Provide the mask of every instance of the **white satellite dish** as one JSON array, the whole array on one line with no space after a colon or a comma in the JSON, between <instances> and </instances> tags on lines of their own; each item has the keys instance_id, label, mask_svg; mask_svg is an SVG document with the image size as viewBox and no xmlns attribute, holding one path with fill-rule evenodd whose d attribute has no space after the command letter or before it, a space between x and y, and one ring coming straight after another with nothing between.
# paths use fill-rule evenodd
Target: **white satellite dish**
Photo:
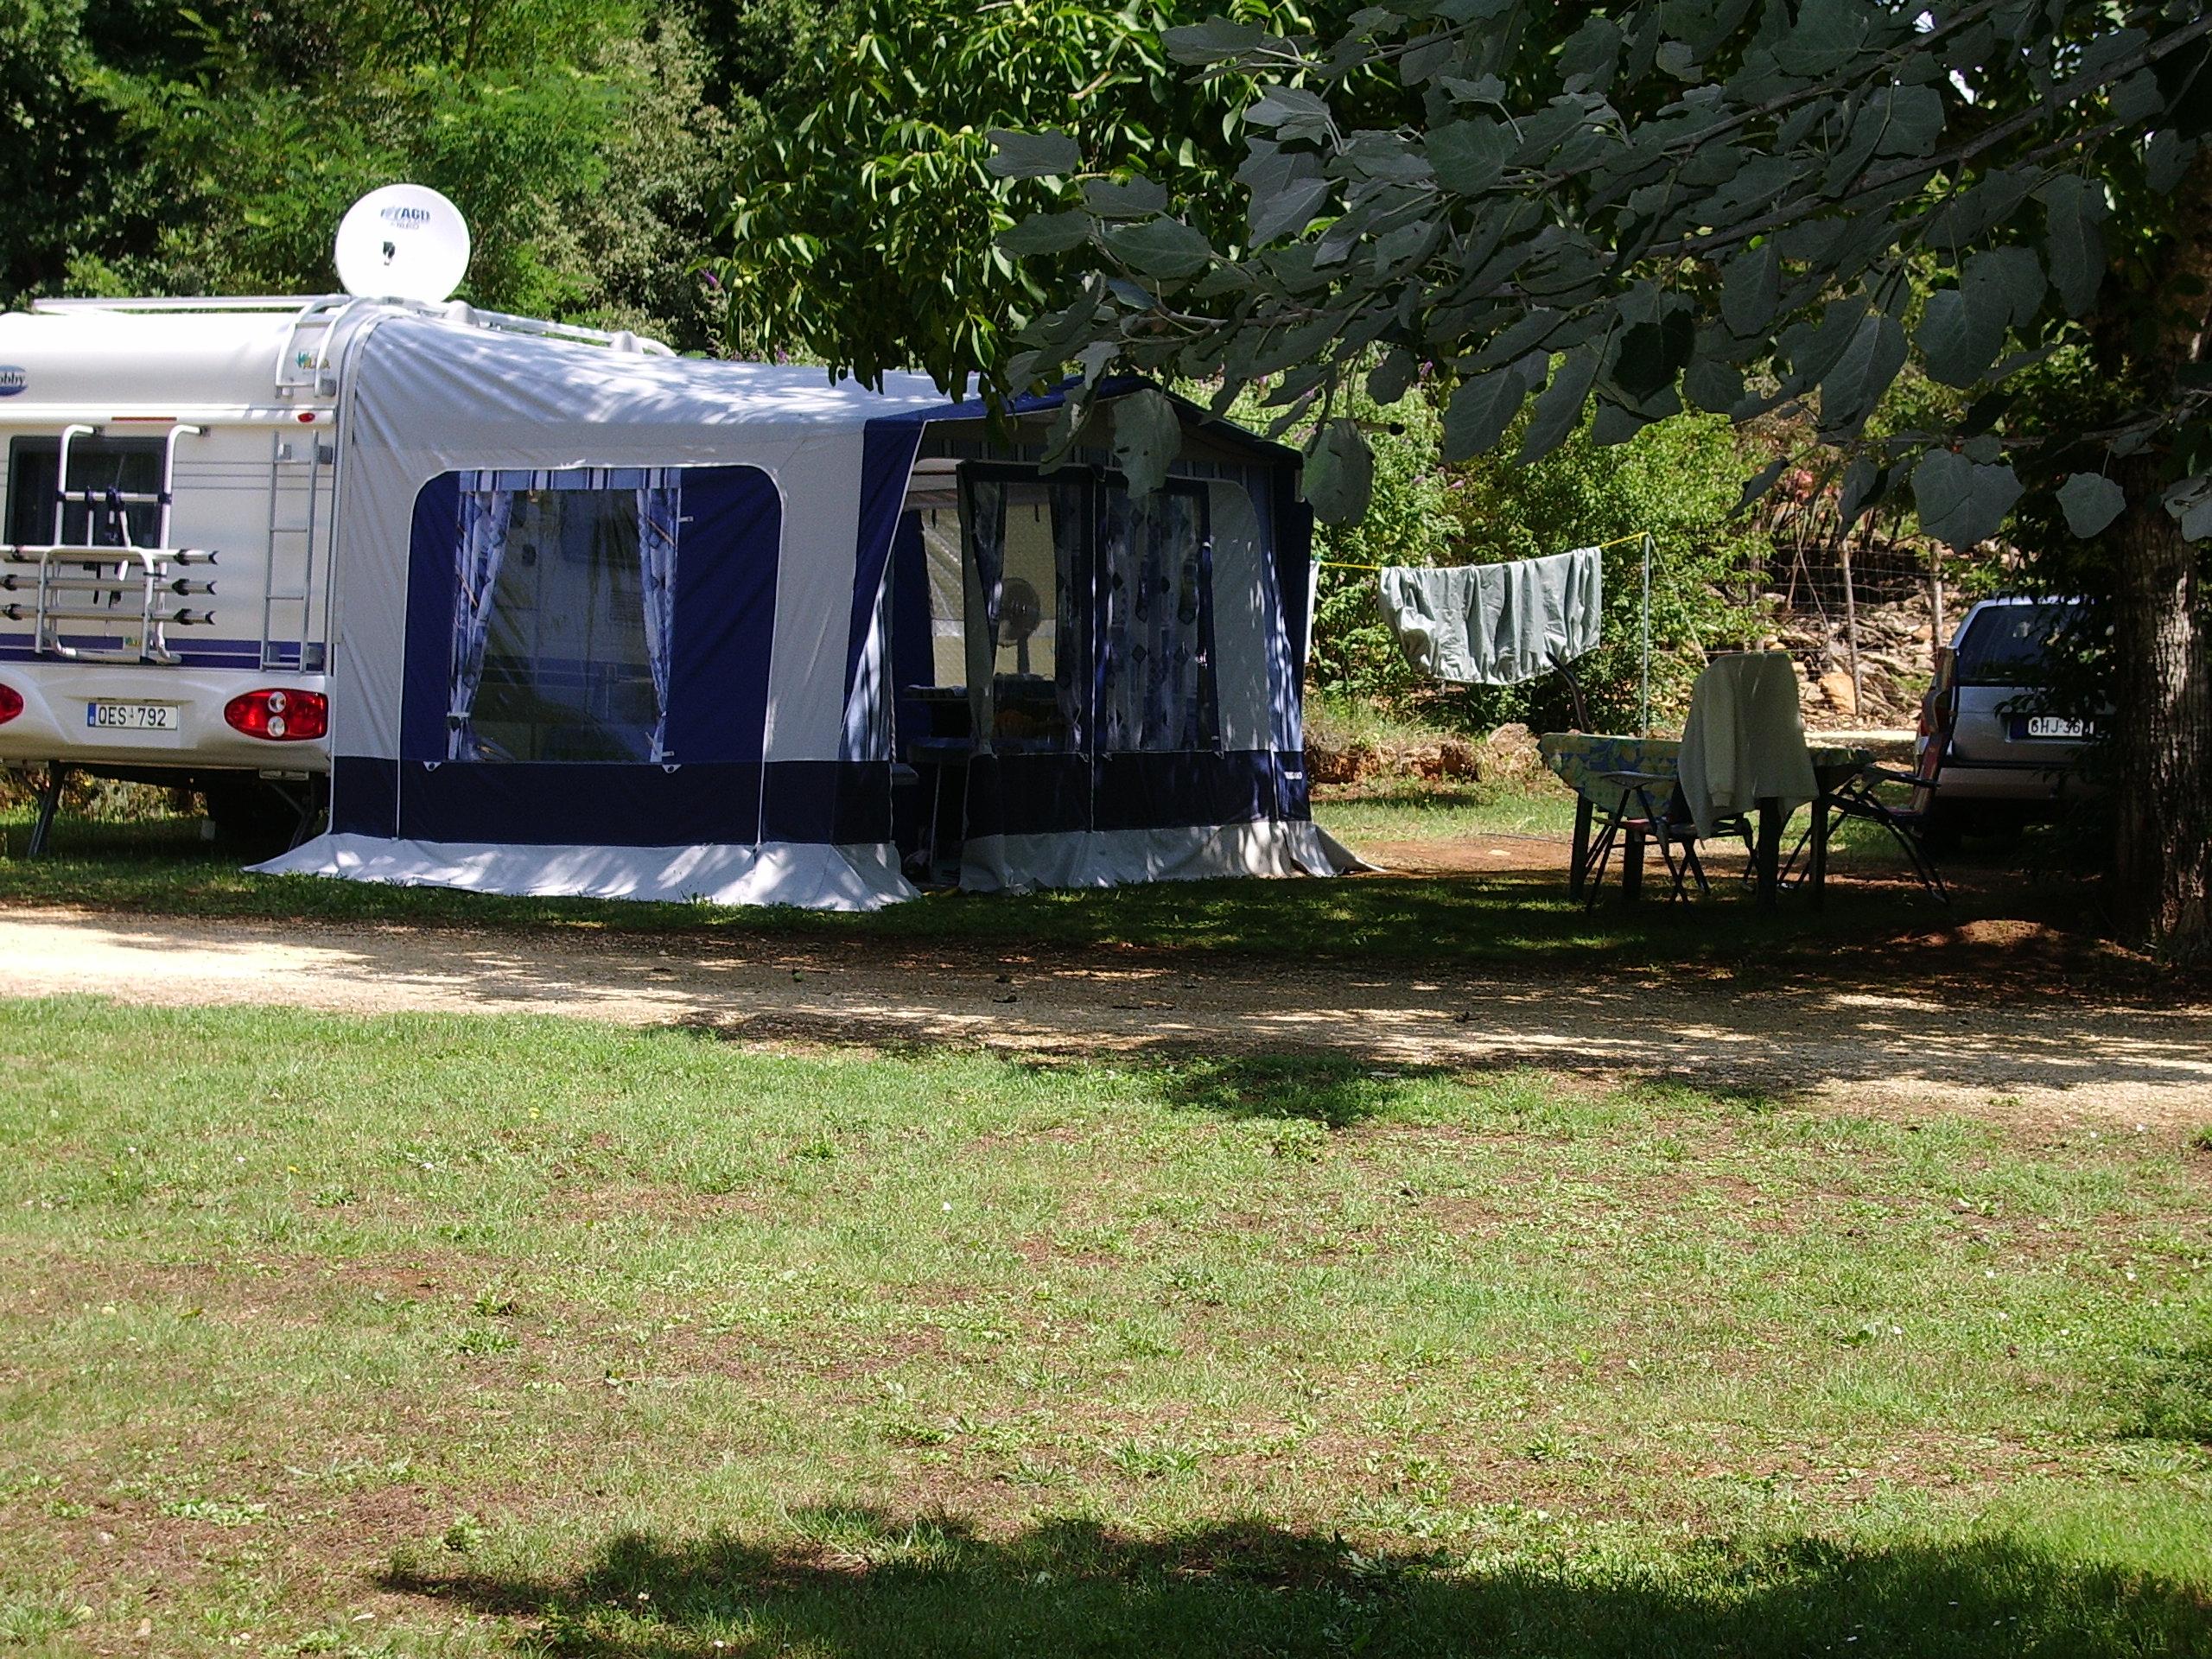
<instances>
[{"instance_id":1,"label":"white satellite dish","mask_svg":"<svg viewBox=\"0 0 2212 1659\"><path fill-rule=\"evenodd\" d=\"M458 208L441 193L423 186L399 183L375 189L357 200L344 216L336 236L334 255L339 277L346 292L359 297L398 298L435 304L447 300L466 275L471 248L469 231Z\"/></svg>"}]
</instances>

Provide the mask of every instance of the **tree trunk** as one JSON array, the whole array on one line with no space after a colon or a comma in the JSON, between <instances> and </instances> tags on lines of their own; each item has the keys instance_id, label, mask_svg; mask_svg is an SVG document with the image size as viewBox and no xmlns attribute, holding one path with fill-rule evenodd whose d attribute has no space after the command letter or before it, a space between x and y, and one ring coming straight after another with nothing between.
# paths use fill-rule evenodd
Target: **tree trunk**
<instances>
[{"instance_id":1,"label":"tree trunk","mask_svg":"<svg viewBox=\"0 0 2212 1659\"><path fill-rule=\"evenodd\" d=\"M2114 467L2129 506L2112 529L2114 727L2111 740L2115 789L2114 919L2122 932L2181 961L2212 961L2212 560L2181 537L2177 523L2163 505L2158 459L2147 452ZM2202 154L2171 197L2171 234L2150 268L2156 273L2146 295L2127 296L2107 277L2103 324L2107 336L2123 327L2136 354L2126 378L2155 401L2171 394L2183 367L2208 359L2207 296L2212 287L2212 163ZM2156 320L2147 343L2136 330L2143 315Z\"/></svg>"},{"instance_id":2,"label":"tree trunk","mask_svg":"<svg viewBox=\"0 0 2212 1659\"><path fill-rule=\"evenodd\" d=\"M2125 480L2132 505L2116 530L2113 639L2116 724L2111 738L2116 787L2115 918L2122 931L2183 961L2212 958L2212 591L2198 555L2160 503L2155 467Z\"/></svg>"}]
</instances>

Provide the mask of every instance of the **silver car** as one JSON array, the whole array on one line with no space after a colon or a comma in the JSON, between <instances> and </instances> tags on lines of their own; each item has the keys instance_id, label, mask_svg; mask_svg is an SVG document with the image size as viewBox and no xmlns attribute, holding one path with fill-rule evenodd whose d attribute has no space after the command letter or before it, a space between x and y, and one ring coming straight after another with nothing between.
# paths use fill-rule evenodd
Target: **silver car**
<instances>
[{"instance_id":1,"label":"silver car","mask_svg":"<svg viewBox=\"0 0 2212 1659\"><path fill-rule=\"evenodd\" d=\"M1916 772L1931 786L1923 792L1929 839L1954 842L1962 834L2008 831L2031 821L2055 819L2063 803L2088 792L2082 767L2098 733L2098 712L2050 709L2046 701L2047 663L2054 641L2082 621L2085 612L2079 601L2010 597L1980 601L1966 613L1948 650L1939 653L1935 679L1922 709Z\"/></svg>"}]
</instances>

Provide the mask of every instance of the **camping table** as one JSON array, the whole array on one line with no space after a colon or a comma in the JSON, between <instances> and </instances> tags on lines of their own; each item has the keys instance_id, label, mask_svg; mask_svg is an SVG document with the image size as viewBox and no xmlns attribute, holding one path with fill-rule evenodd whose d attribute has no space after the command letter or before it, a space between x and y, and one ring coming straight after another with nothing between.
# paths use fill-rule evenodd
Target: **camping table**
<instances>
[{"instance_id":1,"label":"camping table","mask_svg":"<svg viewBox=\"0 0 2212 1659\"><path fill-rule=\"evenodd\" d=\"M1677 771L1681 746L1679 740L1573 733L1550 733L1539 738L1539 751L1547 766L1578 793L1570 879L1570 895L1580 898L1586 889L1591 833L1595 815L1614 810L1624 785L1607 780L1606 774L1652 773L1671 775ZM1830 794L1872 762L1870 752L1844 746L1809 745L1818 796L1814 802L1807 880L1812 905L1817 909L1824 901ZM1769 797L1756 803L1758 824L1754 857L1758 901L1770 906L1777 898L1784 816L1777 799ZM1624 850L1622 891L1624 902L1639 895L1643 836L1631 830ZM1665 810L1665 802L1655 787L1655 804Z\"/></svg>"}]
</instances>

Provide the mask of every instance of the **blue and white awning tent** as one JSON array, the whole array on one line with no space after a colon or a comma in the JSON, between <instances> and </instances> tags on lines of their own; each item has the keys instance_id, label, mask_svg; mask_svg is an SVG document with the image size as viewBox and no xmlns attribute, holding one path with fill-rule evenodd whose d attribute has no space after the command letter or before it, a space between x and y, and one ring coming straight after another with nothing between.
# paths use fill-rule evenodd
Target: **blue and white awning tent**
<instances>
[{"instance_id":1,"label":"blue and white awning tent","mask_svg":"<svg viewBox=\"0 0 2212 1659\"><path fill-rule=\"evenodd\" d=\"M393 314L356 335L342 375L329 831L260 868L501 892L866 909L915 895L905 870L929 861L972 890L1087 887L1148 879L1337 873L1351 861L1310 822L1300 713L1311 519L1297 493L1297 456L1189 407L1166 486L1132 499L1103 443L1040 472L1047 398L995 434L977 403L949 403L921 376L889 376L881 391L830 381L820 370L645 356Z\"/></svg>"}]
</instances>

